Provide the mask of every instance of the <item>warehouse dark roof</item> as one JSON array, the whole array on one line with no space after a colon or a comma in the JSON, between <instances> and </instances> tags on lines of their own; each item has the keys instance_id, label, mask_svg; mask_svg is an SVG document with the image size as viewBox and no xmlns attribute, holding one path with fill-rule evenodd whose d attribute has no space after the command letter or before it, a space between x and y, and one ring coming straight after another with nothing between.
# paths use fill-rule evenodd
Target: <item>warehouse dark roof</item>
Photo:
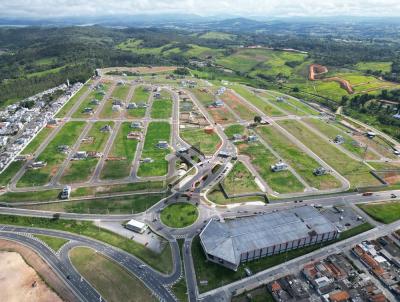
<instances>
[{"instance_id":1,"label":"warehouse dark roof","mask_svg":"<svg viewBox=\"0 0 400 302\"><path fill-rule=\"evenodd\" d=\"M250 217L231 220L226 220L224 223L217 220L211 220L204 229L200 235L203 247L207 253L234 264L240 264L240 256L242 253L260 249L300 239L317 235L336 231L335 226L330 222L313 207L309 206L304 206L288 210Z\"/></svg>"}]
</instances>

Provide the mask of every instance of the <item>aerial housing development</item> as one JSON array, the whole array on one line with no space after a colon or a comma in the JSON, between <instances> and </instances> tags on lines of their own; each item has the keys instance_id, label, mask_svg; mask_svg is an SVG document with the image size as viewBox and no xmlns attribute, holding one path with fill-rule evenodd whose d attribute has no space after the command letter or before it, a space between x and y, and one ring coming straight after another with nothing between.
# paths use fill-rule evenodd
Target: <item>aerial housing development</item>
<instances>
[{"instance_id":1,"label":"aerial housing development","mask_svg":"<svg viewBox=\"0 0 400 302\"><path fill-rule=\"evenodd\" d=\"M1 19L8 6L0 7L0 34L0 287L0 301L84 301L247 302L254 301L299 302L400 302L400 41L400 25L395 20L355 19L249 18L223 19L230 12L227 3L217 17L144 15L119 17L61 17L78 7L85 13L88 6L76 1L72 6L49 4L49 9L57 8L59 18L25 20L12 27L13 18ZM132 3L101 3L95 0L92 11L118 11L119 6L132 9ZM266 6L246 3L246 7L262 11ZM150 4L133 1L139 10ZM160 3L152 3L152 12L159 11ZM184 0L179 5L190 10ZM31 4L32 17L37 4ZM163 3L171 9L175 3Z\"/></svg>"}]
</instances>

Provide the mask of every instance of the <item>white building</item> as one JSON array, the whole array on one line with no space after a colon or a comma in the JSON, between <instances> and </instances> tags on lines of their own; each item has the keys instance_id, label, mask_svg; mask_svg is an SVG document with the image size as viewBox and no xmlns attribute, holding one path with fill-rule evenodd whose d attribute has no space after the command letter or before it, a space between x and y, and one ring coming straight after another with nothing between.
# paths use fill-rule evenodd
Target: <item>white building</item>
<instances>
[{"instance_id":1,"label":"white building","mask_svg":"<svg viewBox=\"0 0 400 302\"><path fill-rule=\"evenodd\" d=\"M148 227L148 225L142 222L132 219L130 221L126 223L125 227L128 229L138 233L144 233Z\"/></svg>"}]
</instances>

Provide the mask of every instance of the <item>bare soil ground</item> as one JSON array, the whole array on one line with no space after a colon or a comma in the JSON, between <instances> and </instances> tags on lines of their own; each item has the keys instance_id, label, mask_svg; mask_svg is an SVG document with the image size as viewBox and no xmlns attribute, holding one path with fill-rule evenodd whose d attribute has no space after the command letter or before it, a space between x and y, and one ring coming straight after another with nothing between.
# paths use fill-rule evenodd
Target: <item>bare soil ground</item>
<instances>
[{"instance_id":1,"label":"bare soil ground","mask_svg":"<svg viewBox=\"0 0 400 302\"><path fill-rule=\"evenodd\" d=\"M327 67L322 65L316 64L311 64L309 68L309 80L314 81L320 75L328 72L328 71Z\"/></svg>"},{"instance_id":2,"label":"bare soil ground","mask_svg":"<svg viewBox=\"0 0 400 302\"><path fill-rule=\"evenodd\" d=\"M353 88L349 82L348 81L338 77L330 77L332 78L327 78L322 81L334 81L339 83L342 89L346 90L349 94L353 94L354 92Z\"/></svg>"},{"instance_id":3,"label":"bare soil ground","mask_svg":"<svg viewBox=\"0 0 400 302\"><path fill-rule=\"evenodd\" d=\"M220 107L222 108L208 108L208 110L212 116L213 120L217 123L222 124L227 124L232 123L236 121L234 117L228 109L224 107Z\"/></svg>"},{"instance_id":4,"label":"bare soil ground","mask_svg":"<svg viewBox=\"0 0 400 302\"><path fill-rule=\"evenodd\" d=\"M229 91L224 93L222 97L221 97L224 102L231 108L243 119L248 120L252 120L257 113L248 107L247 104L243 103L236 95Z\"/></svg>"},{"instance_id":5,"label":"bare soil ground","mask_svg":"<svg viewBox=\"0 0 400 302\"><path fill-rule=\"evenodd\" d=\"M41 302L76 301L77 299L71 291L42 259L39 255L23 245L7 240L0 240L0 289L0 301L15 302L27 301L32 302L39 301ZM36 286L32 287L33 282L36 281Z\"/></svg>"}]
</instances>

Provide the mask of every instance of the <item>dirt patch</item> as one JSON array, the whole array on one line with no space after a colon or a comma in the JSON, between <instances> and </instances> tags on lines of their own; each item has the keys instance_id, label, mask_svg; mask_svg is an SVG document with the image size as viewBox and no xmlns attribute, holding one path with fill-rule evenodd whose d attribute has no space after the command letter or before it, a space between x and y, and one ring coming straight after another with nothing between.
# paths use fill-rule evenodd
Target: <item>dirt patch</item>
<instances>
[{"instance_id":1,"label":"dirt patch","mask_svg":"<svg viewBox=\"0 0 400 302\"><path fill-rule=\"evenodd\" d=\"M400 170L396 171L380 171L376 172L381 178L385 180L385 182L386 182L391 185L399 184L400 182Z\"/></svg>"},{"instance_id":2,"label":"dirt patch","mask_svg":"<svg viewBox=\"0 0 400 302\"><path fill-rule=\"evenodd\" d=\"M211 113L213 119L216 123L223 124L231 123L235 121L235 120L232 116L232 115L227 108L222 108L209 108L209 112Z\"/></svg>"},{"instance_id":3,"label":"dirt patch","mask_svg":"<svg viewBox=\"0 0 400 302\"><path fill-rule=\"evenodd\" d=\"M240 99L240 98L230 91L226 91L221 97L224 102L231 108L242 118L247 119L252 118L257 113L253 111L253 110L249 108L249 106Z\"/></svg>"},{"instance_id":4,"label":"dirt patch","mask_svg":"<svg viewBox=\"0 0 400 302\"><path fill-rule=\"evenodd\" d=\"M0 293L0 301L27 301L31 302L38 301L50 301L54 302L63 301L76 301L77 299L71 291L42 259L39 255L23 245L10 241L0 239L0 268L0 287L2 290ZM36 281L35 288L31 285Z\"/></svg>"},{"instance_id":5,"label":"dirt patch","mask_svg":"<svg viewBox=\"0 0 400 302\"><path fill-rule=\"evenodd\" d=\"M62 301L44 282L32 268L24 260L21 255L15 252L0 252L0 286L2 290L0 294L0 300L5 301Z\"/></svg>"},{"instance_id":6,"label":"dirt patch","mask_svg":"<svg viewBox=\"0 0 400 302\"><path fill-rule=\"evenodd\" d=\"M325 66L317 64L311 64L309 68L309 80L313 81L315 80L321 75L328 72L328 68Z\"/></svg>"},{"instance_id":7,"label":"dirt patch","mask_svg":"<svg viewBox=\"0 0 400 302\"><path fill-rule=\"evenodd\" d=\"M349 82L348 81L338 77L330 77L332 78L327 78L322 81L334 81L339 83L341 88L345 90L350 94L353 94L354 92L353 88Z\"/></svg>"}]
</instances>

